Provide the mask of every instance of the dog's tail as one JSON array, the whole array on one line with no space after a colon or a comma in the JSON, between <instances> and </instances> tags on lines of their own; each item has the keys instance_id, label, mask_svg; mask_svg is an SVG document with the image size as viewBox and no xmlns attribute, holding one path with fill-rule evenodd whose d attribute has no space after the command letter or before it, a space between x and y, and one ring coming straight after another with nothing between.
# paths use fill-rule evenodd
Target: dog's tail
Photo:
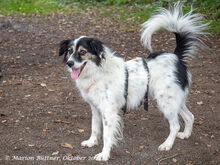
<instances>
[{"instance_id":1,"label":"dog's tail","mask_svg":"<svg viewBox=\"0 0 220 165\"><path fill-rule=\"evenodd\" d=\"M182 3L178 2L179 3L176 3L172 9L168 10L164 8L159 8L158 13L152 16L149 20L142 24L142 29L141 40L144 46L148 48L152 54L153 50L151 46L151 39L154 32L160 29L165 29L169 31L174 33L176 37L176 45L177 45L174 52L181 60L185 60L189 57L193 56L195 52L199 46L203 45L203 42L199 39L199 35L207 34L208 33L204 32L206 29L208 24L202 24L201 19L202 21L202 16L199 14L192 14L193 10L192 10L188 13L184 15L183 16L182 7Z\"/></svg>"}]
</instances>

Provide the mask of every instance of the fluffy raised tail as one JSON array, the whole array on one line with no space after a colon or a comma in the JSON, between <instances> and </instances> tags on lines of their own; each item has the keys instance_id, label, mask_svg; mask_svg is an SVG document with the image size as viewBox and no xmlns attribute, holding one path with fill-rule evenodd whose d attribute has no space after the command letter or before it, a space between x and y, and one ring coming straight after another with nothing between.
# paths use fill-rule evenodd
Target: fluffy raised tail
<instances>
[{"instance_id":1,"label":"fluffy raised tail","mask_svg":"<svg viewBox=\"0 0 220 165\"><path fill-rule=\"evenodd\" d=\"M176 37L176 47L174 53L177 54L180 59L183 60L194 55L195 51L197 51L198 46L203 45L201 40L199 39L199 35L207 34L208 33L204 32L207 27L207 24L202 24L201 19L202 21L202 16L199 14L192 14L193 10L192 10L188 13L184 15L183 16L182 7L182 3L178 2L179 3L176 3L172 9L168 10L164 8L159 8L158 13L152 16L149 20L142 24L142 29L141 40L144 46L148 48L152 54L153 50L151 46L151 39L154 32L160 29L165 29L169 31L174 33Z\"/></svg>"}]
</instances>

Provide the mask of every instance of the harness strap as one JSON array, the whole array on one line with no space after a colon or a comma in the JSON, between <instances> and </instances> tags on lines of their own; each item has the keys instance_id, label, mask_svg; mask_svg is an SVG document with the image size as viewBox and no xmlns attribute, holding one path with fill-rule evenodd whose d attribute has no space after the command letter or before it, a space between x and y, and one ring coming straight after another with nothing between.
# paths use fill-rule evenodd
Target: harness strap
<instances>
[{"instance_id":1,"label":"harness strap","mask_svg":"<svg viewBox=\"0 0 220 165\"><path fill-rule=\"evenodd\" d=\"M127 106L127 102L128 88L128 81L129 73L127 67L125 67L125 77L126 75L125 82L125 89L124 93L125 103L123 107L122 108L123 113L125 114L126 112Z\"/></svg>"},{"instance_id":2,"label":"harness strap","mask_svg":"<svg viewBox=\"0 0 220 165\"><path fill-rule=\"evenodd\" d=\"M148 74L147 90L146 91L144 98L144 108L147 112L148 110L148 98L149 84L149 69L145 58L142 58L143 63L144 67Z\"/></svg>"}]
</instances>

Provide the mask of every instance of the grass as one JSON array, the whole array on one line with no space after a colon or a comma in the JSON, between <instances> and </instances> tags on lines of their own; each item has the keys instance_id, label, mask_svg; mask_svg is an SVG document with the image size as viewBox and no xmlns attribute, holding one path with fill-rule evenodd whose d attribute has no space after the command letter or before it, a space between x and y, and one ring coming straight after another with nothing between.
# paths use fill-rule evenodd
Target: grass
<instances>
[{"instance_id":1,"label":"grass","mask_svg":"<svg viewBox=\"0 0 220 165\"><path fill-rule=\"evenodd\" d=\"M24 14L22 13L29 14L35 13L40 14L47 14L51 12L63 11L67 11L67 8L63 7L64 6L59 5L52 0L0 0L0 14L6 15L9 14Z\"/></svg>"},{"instance_id":2,"label":"grass","mask_svg":"<svg viewBox=\"0 0 220 165\"><path fill-rule=\"evenodd\" d=\"M81 10L88 9L95 10L99 16L103 17L107 17L121 23L129 24L126 30L134 28L139 28L140 24L147 20L153 11L159 6L168 7L169 4L167 0L0 0L0 14L4 15L11 14L22 14L20 13L30 14L34 13L41 14L48 14L51 12L73 12L73 10ZM210 23L210 32L217 34L220 34L220 0L194 0L193 8L197 8L195 12L199 12L205 15L206 21ZM187 11L190 9L191 5L190 1L187 3L185 3L185 10ZM174 0L169 1L169 2L173 3L176 1Z\"/></svg>"}]
</instances>

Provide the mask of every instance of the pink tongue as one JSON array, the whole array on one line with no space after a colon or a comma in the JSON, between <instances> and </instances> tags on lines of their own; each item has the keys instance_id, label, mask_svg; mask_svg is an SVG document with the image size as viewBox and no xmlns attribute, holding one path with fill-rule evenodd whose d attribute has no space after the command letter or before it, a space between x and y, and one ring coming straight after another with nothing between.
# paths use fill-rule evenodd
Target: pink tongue
<instances>
[{"instance_id":1,"label":"pink tongue","mask_svg":"<svg viewBox=\"0 0 220 165\"><path fill-rule=\"evenodd\" d=\"M73 79L77 79L79 76L81 70L81 66L80 68L72 70L71 75L72 80Z\"/></svg>"}]
</instances>

